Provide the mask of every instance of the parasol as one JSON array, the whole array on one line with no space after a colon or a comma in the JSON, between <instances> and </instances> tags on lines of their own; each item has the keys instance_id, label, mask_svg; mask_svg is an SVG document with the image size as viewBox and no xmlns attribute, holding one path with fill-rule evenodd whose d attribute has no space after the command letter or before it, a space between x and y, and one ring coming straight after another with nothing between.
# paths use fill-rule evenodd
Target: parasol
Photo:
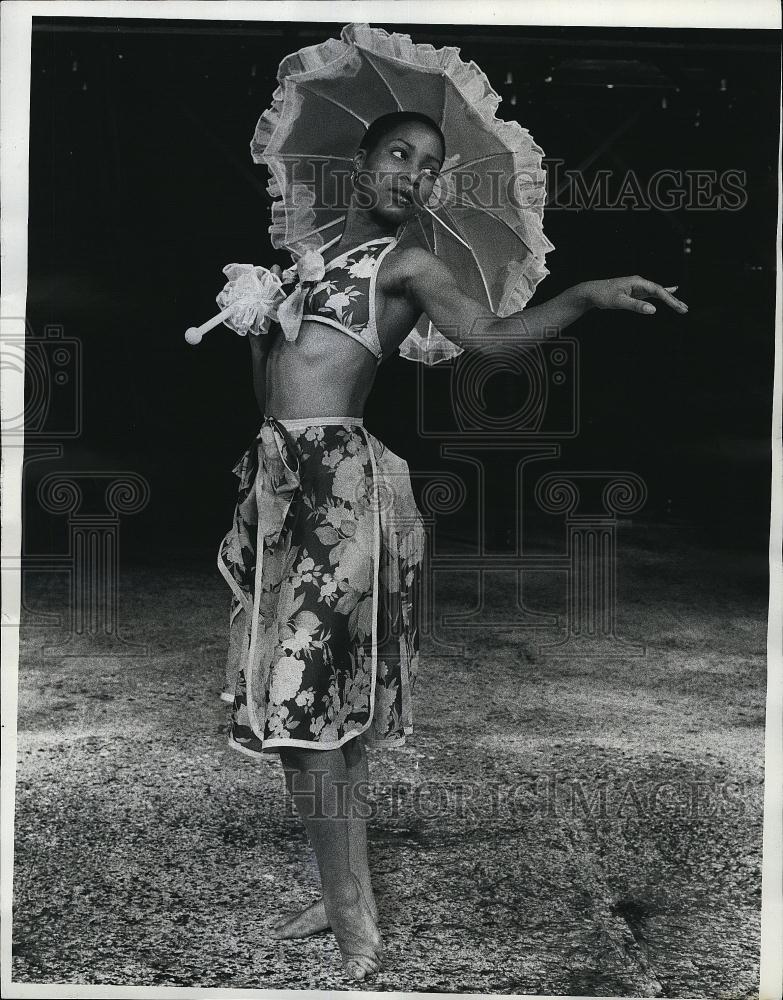
<instances>
[{"instance_id":1,"label":"parasol","mask_svg":"<svg viewBox=\"0 0 783 1000\"><path fill-rule=\"evenodd\" d=\"M519 123L500 120L494 114L501 100L477 64L461 60L458 48L413 43L408 35L391 33L362 24L348 24L339 36L290 54L281 61L272 106L260 116L250 148L255 162L266 164L271 174L267 189L273 200L270 234L273 247L287 249L295 259L309 251L320 251L339 240L351 193L349 178L355 152L367 126L380 115L399 110L422 111L439 124L446 139L446 160L426 209L404 223L397 235L400 243L418 243L445 261L465 291L501 317L522 309L546 273L545 254L554 248L541 228L547 188L541 149ZM401 356L432 365L462 352L423 315L400 348Z\"/></svg>"}]
</instances>

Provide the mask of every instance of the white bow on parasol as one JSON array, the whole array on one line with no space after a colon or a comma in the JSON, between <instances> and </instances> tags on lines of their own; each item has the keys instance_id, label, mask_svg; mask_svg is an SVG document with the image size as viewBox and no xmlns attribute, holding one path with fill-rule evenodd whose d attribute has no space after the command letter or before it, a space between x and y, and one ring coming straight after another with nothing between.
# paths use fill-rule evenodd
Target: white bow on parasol
<instances>
[{"instance_id":1,"label":"white bow on parasol","mask_svg":"<svg viewBox=\"0 0 783 1000\"><path fill-rule=\"evenodd\" d=\"M255 335L266 334L272 321L277 319L277 309L285 299L281 279L265 267L248 264L233 263L225 266L222 273L229 279L215 300L222 311L200 326L188 328L185 334L186 341L192 345L199 344L205 333L222 323L240 335L245 336L249 333Z\"/></svg>"},{"instance_id":2,"label":"white bow on parasol","mask_svg":"<svg viewBox=\"0 0 783 1000\"><path fill-rule=\"evenodd\" d=\"M296 258L339 241L352 189L348 179L354 155L367 126L380 115L399 110L420 110L438 123L445 136L447 157L429 205L398 231L399 241L422 244L444 260L464 290L501 317L522 309L546 273L545 254L554 248L541 229L547 178L541 164L543 153L523 126L494 117L500 98L477 65L460 60L459 48L414 44L408 35L387 32L361 23L344 26L341 37L301 49L281 60L272 106L260 116L251 145L253 160L270 168L269 194L274 198L270 231L273 247L287 249ZM423 316L399 349L402 356L431 365L462 352Z\"/></svg>"}]
</instances>

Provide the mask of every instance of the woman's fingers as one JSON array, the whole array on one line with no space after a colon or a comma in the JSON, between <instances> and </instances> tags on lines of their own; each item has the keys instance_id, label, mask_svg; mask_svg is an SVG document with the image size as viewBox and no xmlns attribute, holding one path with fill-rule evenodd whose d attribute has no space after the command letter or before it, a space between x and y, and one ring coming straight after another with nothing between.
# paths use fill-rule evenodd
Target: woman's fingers
<instances>
[{"instance_id":1,"label":"woman's fingers","mask_svg":"<svg viewBox=\"0 0 783 1000\"><path fill-rule=\"evenodd\" d=\"M634 297L627 293L620 293L618 300L618 307L627 310L643 314L654 314L657 310L652 304Z\"/></svg>"},{"instance_id":2,"label":"woman's fingers","mask_svg":"<svg viewBox=\"0 0 783 1000\"><path fill-rule=\"evenodd\" d=\"M284 478L285 470L272 429L265 425L261 431L265 465L272 476L279 478Z\"/></svg>"},{"instance_id":3,"label":"woman's fingers","mask_svg":"<svg viewBox=\"0 0 783 1000\"><path fill-rule=\"evenodd\" d=\"M674 296L669 289L647 279L637 277L634 281L634 292L640 291L644 293L645 297L650 296L657 297L672 308L681 313L687 312L688 308L686 304ZM642 310L649 313L651 310ZM671 286L675 288L678 286Z\"/></svg>"}]
</instances>

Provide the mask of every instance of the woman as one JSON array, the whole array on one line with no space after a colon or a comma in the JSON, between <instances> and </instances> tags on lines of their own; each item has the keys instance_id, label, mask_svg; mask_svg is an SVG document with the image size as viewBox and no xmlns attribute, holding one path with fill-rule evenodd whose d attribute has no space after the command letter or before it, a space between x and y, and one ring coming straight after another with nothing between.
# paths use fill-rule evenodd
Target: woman
<instances>
[{"instance_id":1,"label":"woman","mask_svg":"<svg viewBox=\"0 0 783 1000\"><path fill-rule=\"evenodd\" d=\"M462 347L492 352L494 342L506 348L510 338L539 338L547 328L565 328L593 307L653 314L656 309L643 299L655 297L682 314L688 308L663 287L638 276L583 282L541 305L501 319L462 291L446 264L421 247L396 245L400 227L428 201L446 154L444 138L436 123L418 112L401 112L383 116L370 125L354 157L353 192L340 240L323 253L326 268L308 287L297 328L250 337L255 393L265 419L261 434L263 461L254 495L251 448L241 469L241 499L255 498L265 525L262 563L252 615L264 619L254 646L241 672L234 702L231 745L250 753L279 752L293 801L306 826L321 874L323 897L304 911L286 919L271 932L278 938L301 937L332 926L348 975L359 981L379 969L382 944L367 861L366 822L358 807L367 778L366 741L400 742L411 729L405 708L405 687L410 688L416 652L416 630L406 618L416 558L404 563L399 589L380 586L379 568L389 547L378 543L378 484L384 481L383 447L364 431L361 419L379 364L400 346L423 313ZM225 567L237 538L228 535L222 550ZM352 470L351 491L345 486L343 469ZM254 695L248 692L250 674L256 677ZM226 579L237 580L236 562Z\"/></svg>"}]
</instances>

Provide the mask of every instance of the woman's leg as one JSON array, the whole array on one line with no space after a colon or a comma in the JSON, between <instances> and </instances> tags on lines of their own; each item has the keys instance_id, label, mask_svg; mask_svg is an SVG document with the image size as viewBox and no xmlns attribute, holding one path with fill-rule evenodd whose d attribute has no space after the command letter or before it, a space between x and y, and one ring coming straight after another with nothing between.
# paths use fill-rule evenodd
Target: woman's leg
<instances>
[{"instance_id":1,"label":"woman's leg","mask_svg":"<svg viewBox=\"0 0 783 1000\"><path fill-rule=\"evenodd\" d=\"M354 979L360 980L380 967L381 940L374 918L365 901L361 885L352 873L349 833L349 819L345 793L349 780L343 750L312 751L293 749L280 751L288 787L296 808L304 823L317 861L321 878L325 914L338 941L346 970Z\"/></svg>"},{"instance_id":2,"label":"woman's leg","mask_svg":"<svg viewBox=\"0 0 783 1000\"><path fill-rule=\"evenodd\" d=\"M359 883L366 901L374 920L378 921L378 913L372 887L368 859L367 836L368 807L366 803L369 787L369 771L364 740L360 737L349 741L343 746L348 783L349 823L349 852L351 868Z\"/></svg>"},{"instance_id":3,"label":"woman's leg","mask_svg":"<svg viewBox=\"0 0 783 1000\"><path fill-rule=\"evenodd\" d=\"M364 741L360 737L349 741L342 747L345 763L347 785L346 794L348 815L349 864L360 885L366 902L376 923L378 914L371 883L367 851L367 808L365 804L369 782L369 776L366 751ZM329 923L325 910L323 899L319 898L299 913L284 918L271 929L271 935L278 939L302 938L329 929Z\"/></svg>"}]
</instances>

